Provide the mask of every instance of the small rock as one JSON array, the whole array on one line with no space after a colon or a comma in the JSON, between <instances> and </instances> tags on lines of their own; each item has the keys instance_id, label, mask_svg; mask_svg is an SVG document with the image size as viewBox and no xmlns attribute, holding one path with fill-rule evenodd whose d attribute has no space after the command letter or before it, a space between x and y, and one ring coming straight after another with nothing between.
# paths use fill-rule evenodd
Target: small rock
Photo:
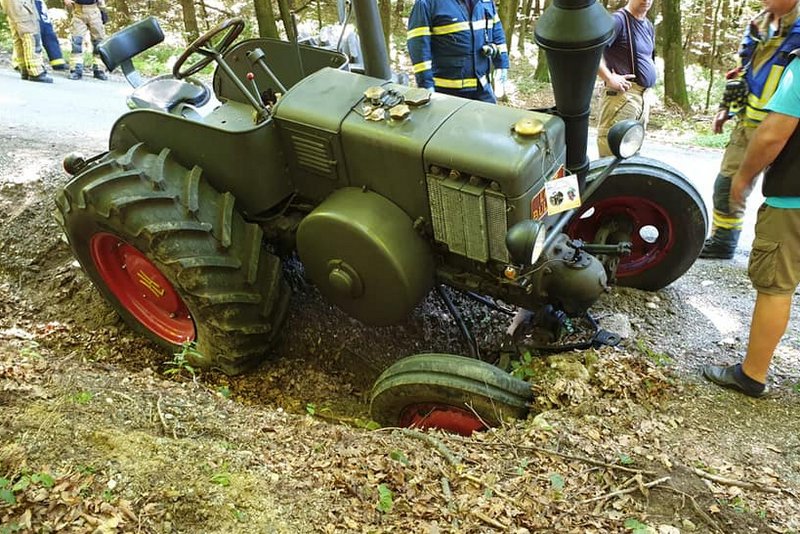
<instances>
[{"instance_id":1,"label":"small rock","mask_svg":"<svg viewBox=\"0 0 800 534\"><path fill-rule=\"evenodd\" d=\"M693 531L697 530L697 527L691 520L687 519L683 519L682 521L682 525L685 530L689 531Z\"/></svg>"},{"instance_id":2,"label":"small rock","mask_svg":"<svg viewBox=\"0 0 800 534\"><path fill-rule=\"evenodd\" d=\"M702 287L706 287L712 285L713 285L714 282L710 280L704 280L700 283Z\"/></svg>"},{"instance_id":3,"label":"small rock","mask_svg":"<svg viewBox=\"0 0 800 534\"><path fill-rule=\"evenodd\" d=\"M615 313L603 318L600 325L606 330L619 335L623 339L627 339L631 337L632 333L632 327L630 319L626 315L619 313Z\"/></svg>"},{"instance_id":4,"label":"small rock","mask_svg":"<svg viewBox=\"0 0 800 534\"><path fill-rule=\"evenodd\" d=\"M645 307L646 307L650 309L657 309L658 307L656 303L651 301L645 303Z\"/></svg>"},{"instance_id":5,"label":"small rock","mask_svg":"<svg viewBox=\"0 0 800 534\"><path fill-rule=\"evenodd\" d=\"M107 484L106 484L108 489L112 491L117 487L118 483L116 479L112 478L108 480Z\"/></svg>"},{"instance_id":6,"label":"small rock","mask_svg":"<svg viewBox=\"0 0 800 534\"><path fill-rule=\"evenodd\" d=\"M657 303L661 302L661 298L656 295L651 295L650 297L649 295L648 301L652 303Z\"/></svg>"}]
</instances>

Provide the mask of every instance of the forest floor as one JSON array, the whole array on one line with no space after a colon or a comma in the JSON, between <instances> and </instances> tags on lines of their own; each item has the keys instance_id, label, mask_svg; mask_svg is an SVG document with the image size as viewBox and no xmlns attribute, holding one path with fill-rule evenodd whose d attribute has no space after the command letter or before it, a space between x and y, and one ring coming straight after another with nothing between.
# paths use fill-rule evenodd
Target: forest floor
<instances>
[{"instance_id":1,"label":"forest floor","mask_svg":"<svg viewBox=\"0 0 800 534\"><path fill-rule=\"evenodd\" d=\"M52 216L54 195L67 179L60 166L63 155L78 148L92 154L103 146L73 130L46 136L0 122L0 391L0 532L465 532L800 532L800 319L795 312L771 370L772 395L757 401L707 384L697 376L702 363L738 361L743 354L754 296L747 280L745 257L729 262L698 261L680 280L655 293L616 287L592 309L602 326L625 336L619 347L538 357L526 363L535 401L529 418L466 438L439 433L375 427L369 420L368 397L373 380L397 358L422 351L468 353L455 322L433 294L402 325L369 329L326 304L313 287L296 279L284 340L272 358L251 373L233 378L214 372L192 372L170 364L174 358L128 329L84 276ZM453 293L485 354L496 353L507 320L503 315Z\"/></svg>"}]
</instances>

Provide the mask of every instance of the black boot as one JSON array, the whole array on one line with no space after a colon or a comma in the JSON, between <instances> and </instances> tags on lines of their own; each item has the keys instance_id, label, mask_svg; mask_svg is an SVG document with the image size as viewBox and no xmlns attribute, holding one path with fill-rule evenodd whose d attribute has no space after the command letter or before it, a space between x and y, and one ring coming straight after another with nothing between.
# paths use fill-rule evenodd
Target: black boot
<instances>
[{"instance_id":1,"label":"black boot","mask_svg":"<svg viewBox=\"0 0 800 534\"><path fill-rule=\"evenodd\" d=\"M29 76L26 78L28 81L45 83L53 83L53 78L48 75L44 70L43 72L36 76L27 75Z\"/></svg>"},{"instance_id":2,"label":"black boot","mask_svg":"<svg viewBox=\"0 0 800 534\"><path fill-rule=\"evenodd\" d=\"M93 74L94 78L104 81L108 79L108 77L106 73L100 68L96 65L94 65L93 68Z\"/></svg>"},{"instance_id":3,"label":"black boot","mask_svg":"<svg viewBox=\"0 0 800 534\"><path fill-rule=\"evenodd\" d=\"M15 70L18 70L20 73L22 81L23 80L28 80L29 78L28 72L26 68L15 67Z\"/></svg>"},{"instance_id":4,"label":"black boot","mask_svg":"<svg viewBox=\"0 0 800 534\"><path fill-rule=\"evenodd\" d=\"M79 64L78 63L70 72L69 76L68 76L70 80L78 80L82 79L83 75L83 65Z\"/></svg>"},{"instance_id":5,"label":"black boot","mask_svg":"<svg viewBox=\"0 0 800 534\"><path fill-rule=\"evenodd\" d=\"M729 259L733 258L741 231L727 229L717 228L711 237L706 240L703 248L699 256L700 258L709 259Z\"/></svg>"}]
</instances>

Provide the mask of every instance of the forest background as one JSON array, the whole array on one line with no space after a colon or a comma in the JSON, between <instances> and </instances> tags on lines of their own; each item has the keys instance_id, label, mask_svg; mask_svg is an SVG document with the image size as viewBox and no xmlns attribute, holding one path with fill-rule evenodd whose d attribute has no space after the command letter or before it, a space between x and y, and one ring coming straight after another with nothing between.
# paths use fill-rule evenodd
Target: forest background
<instances>
[{"instance_id":1,"label":"forest background","mask_svg":"<svg viewBox=\"0 0 800 534\"><path fill-rule=\"evenodd\" d=\"M711 135L708 114L715 112L725 81L725 73L736 66L736 53L745 25L761 8L760 2L749 0L655 0L648 14L656 28L659 77L656 89L658 101L651 125L652 129L681 130L681 138L693 144L716 147L724 146L728 136ZM163 0L106 0L110 16L107 32L111 33L149 15L157 17L168 36L166 43L147 52L139 58L137 66L147 74L161 73L169 68L169 61L181 52L185 45L223 20L232 16L242 16L248 23L245 36L277 37L291 40L299 33L301 37L318 34L321 28L338 22L340 9L336 0L181 0L174 2ZM512 65L509 75L509 104L522 107L548 105L549 89L546 61L533 39L536 22L551 0L497 0L497 4L510 46ZM405 29L413 0L377 0L390 59L394 71L410 73L410 63L407 55ZM62 0L45 0L67 57L69 32L67 15ZM4 15L0 12L0 49L7 53L11 50L10 35ZM625 2L601 1L609 11L619 9Z\"/></svg>"}]
</instances>

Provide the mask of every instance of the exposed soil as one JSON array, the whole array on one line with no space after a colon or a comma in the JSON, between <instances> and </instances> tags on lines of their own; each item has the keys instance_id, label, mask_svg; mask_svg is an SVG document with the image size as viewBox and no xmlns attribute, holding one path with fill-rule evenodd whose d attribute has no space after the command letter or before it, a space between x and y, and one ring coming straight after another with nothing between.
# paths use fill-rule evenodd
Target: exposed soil
<instances>
[{"instance_id":1,"label":"exposed soil","mask_svg":"<svg viewBox=\"0 0 800 534\"><path fill-rule=\"evenodd\" d=\"M101 148L73 134L45 143L32 133L1 131L0 164L0 500L0 532L400 532L799 532L800 526L800 321L796 311L772 367L772 397L756 401L709 385L696 378L700 364L711 361L737 361L743 353L754 295L747 280L744 257L732 262L699 261L685 276L657 294L616 288L592 310L603 326L626 336L620 347L535 357L522 368L536 394L535 417L467 438L392 429L371 429L367 401L372 381L393 361L408 354L431 351L468 353L455 322L432 294L402 326L368 329L325 303L295 265L287 267L294 293L284 341L270 360L246 376L231 378L212 372L192 373L166 365L173 358L126 327L82 274L52 217L54 193L66 180L59 160L75 148L91 154ZM459 294L453 295L486 355L496 355L507 317Z\"/></svg>"}]
</instances>

